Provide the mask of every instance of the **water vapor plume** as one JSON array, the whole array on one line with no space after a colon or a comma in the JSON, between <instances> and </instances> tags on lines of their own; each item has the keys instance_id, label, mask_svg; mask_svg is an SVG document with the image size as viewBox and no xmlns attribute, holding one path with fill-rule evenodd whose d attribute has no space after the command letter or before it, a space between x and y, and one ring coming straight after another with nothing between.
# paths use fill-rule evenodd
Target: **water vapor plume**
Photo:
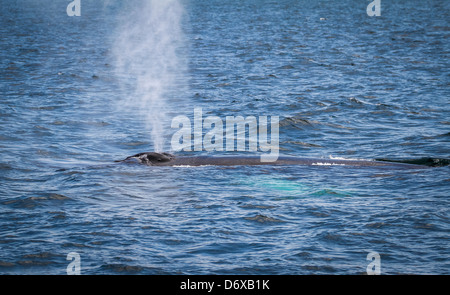
<instances>
[{"instance_id":1,"label":"water vapor plume","mask_svg":"<svg viewBox=\"0 0 450 295\"><path fill-rule=\"evenodd\" d=\"M142 116L146 126L150 132L155 151L164 151L164 125L167 120L166 113L170 105L170 96L177 88L181 88L180 83L185 73L183 60L180 56L180 49L185 41L182 29L182 22L184 10L179 0L135 0L124 3L122 18L119 22L118 30L115 34L113 45L113 51L116 73L121 85L123 100L121 106Z\"/></svg>"}]
</instances>

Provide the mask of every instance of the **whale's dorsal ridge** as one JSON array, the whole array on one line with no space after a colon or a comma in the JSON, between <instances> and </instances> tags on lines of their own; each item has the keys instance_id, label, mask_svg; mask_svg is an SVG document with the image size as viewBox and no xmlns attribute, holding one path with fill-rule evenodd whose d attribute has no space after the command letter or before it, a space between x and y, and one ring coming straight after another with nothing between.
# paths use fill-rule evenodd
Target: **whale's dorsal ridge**
<instances>
[{"instance_id":1,"label":"whale's dorsal ridge","mask_svg":"<svg viewBox=\"0 0 450 295\"><path fill-rule=\"evenodd\" d=\"M273 162L261 162L259 157L232 156L226 157L189 156L183 156L177 157L169 153L148 152L144 152L129 157L122 161L137 161L141 164L144 164L150 166L198 166L213 165L217 166L248 165L305 165L309 166L338 165L342 165L352 167L371 166L369 167L401 168L408 169L429 168L428 166L405 163L401 163L382 161L360 160L313 159L307 158L285 157L279 157L277 161Z\"/></svg>"}]
</instances>

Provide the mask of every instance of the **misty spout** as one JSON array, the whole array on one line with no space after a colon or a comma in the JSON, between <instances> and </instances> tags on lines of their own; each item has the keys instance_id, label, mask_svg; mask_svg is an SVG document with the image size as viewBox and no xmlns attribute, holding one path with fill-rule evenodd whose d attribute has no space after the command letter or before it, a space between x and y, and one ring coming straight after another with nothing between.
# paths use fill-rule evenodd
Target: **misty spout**
<instances>
[{"instance_id":1,"label":"misty spout","mask_svg":"<svg viewBox=\"0 0 450 295\"><path fill-rule=\"evenodd\" d=\"M121 109L126 109L139 115L150 134L155 151L160 151L164 149L164 124L167 120L166 116L167 110L170 105L170 92L176 90L179 82L184 73L184 65L181 61L179 50L183 43L182 21L183 15L183 7L178 0L163 1L153 0L146 1L140 0L138 1L130 1L117 30L113 51L114 56L116 73L121 85L123 100L119 102Z\"/></svg>"}]
</instances>

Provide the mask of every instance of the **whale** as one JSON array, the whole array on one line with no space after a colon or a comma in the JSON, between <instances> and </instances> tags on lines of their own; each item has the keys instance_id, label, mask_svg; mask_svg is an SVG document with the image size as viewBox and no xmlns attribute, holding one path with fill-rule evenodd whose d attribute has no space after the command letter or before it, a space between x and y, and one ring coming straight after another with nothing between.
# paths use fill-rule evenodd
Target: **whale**
<instances>
[{"instance_id":1,"label":"whale","mask_svg":"<svg viewBox=\"0 0 450 295\"><path fill-rule=\"evenodd\" d=\"M285 165L326 166L337 165L351 167L378 167L404 169L420 169L429 168L429 166L416 164L397 162L392 162L384 160L363 160L341 159L304 158L300 158L291 156L280 156L276 161L270 162L262 162L260 157L252 156L240 156L236 155L232 156L178 156L164 152L160 153L156 152L143 152L128 157L122 160L116 162L138 163L150 166L245 166L272 165L276 166Z\"/></svg>"}]
</instances>

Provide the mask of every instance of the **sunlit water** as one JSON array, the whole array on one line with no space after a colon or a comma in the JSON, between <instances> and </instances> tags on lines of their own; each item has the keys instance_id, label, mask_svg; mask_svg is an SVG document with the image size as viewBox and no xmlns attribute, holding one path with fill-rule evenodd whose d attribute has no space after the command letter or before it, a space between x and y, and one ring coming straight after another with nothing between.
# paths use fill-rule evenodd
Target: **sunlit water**
<instances>
[{"instance_id":1,"label":"sunlit water","mask_svg":"<svg viewBox=\"0 0 450 295\"><path fill-rule=\"evenodd\" d=\"M117 75L114 45L120 28L119 19L132 7L112 1L82 1L82 16L69 18L66 13L67 1L2 1L0 5L0 152L0 274L66 274L68 252L80 253L82 274L365 274L367 253L374 251L381 255L381 274L449 274L449 166L420 170L390 170L336 166L286 167L150 167L113 162L136 153L154 150L146 118L132 106L125 107L127 88L132 93L132 78ZM178 76L180 88L170 89L162 107L165 112L166 148L170 150L170 118L180 114L192 116L194 107L202 107L205 115L280 116L280 149L282 154L306 157L374 159L379 158L450 158L449 62L450 1L382 1L382 16L369 18L366 13L367 1L182 1L184 41L178 53L189 69Z\"/></svg>"}]
</instances>

